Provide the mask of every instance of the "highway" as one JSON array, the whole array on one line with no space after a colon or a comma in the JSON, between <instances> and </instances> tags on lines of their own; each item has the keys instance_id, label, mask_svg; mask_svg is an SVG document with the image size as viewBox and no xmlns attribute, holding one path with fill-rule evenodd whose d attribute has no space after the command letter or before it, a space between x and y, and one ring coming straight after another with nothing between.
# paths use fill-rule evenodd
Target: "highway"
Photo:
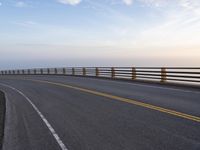
<instances>
[{"instance_id":1,"label":"highway","mask_svg":"<svg viewBox=\"0 0 200 150\"><path fill-rule=\"evenodd\" d=\"M6 114L5 133L3 146L3 150L200 150L200 89L195 89L183 87L176 87L145 83L128 82L117 80L109 80L93 78L76 77L68 76L33 75L25 76L20 75L18 76L0 76L0 88L6 95Z\"/></svg>"}]
</instances>

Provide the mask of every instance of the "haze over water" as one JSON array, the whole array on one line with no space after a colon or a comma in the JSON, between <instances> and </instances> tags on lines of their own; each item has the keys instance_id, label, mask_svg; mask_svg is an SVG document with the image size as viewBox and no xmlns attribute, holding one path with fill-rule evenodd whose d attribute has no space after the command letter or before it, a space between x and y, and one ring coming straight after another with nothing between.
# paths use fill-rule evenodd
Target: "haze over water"
<instances>
[{"instance_id":1,"label":"haze over water","mask_svg":"<svg viewBox=\"0 0 200 150\"><path fill-rule=\"evenodd\" d=\"M107 0L0 0L0 69L24 68L45 67L80 66L190 66L200 66L200 0Z\"/></svg>"}]
</instances>

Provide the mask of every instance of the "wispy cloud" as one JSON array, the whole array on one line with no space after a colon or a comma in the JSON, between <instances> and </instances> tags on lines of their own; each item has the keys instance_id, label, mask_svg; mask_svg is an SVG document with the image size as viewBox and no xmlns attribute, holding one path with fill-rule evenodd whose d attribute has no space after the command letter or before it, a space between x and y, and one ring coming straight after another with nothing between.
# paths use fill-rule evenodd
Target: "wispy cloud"
<instances>
[{"instance_id":1,"label":"wispy cloud","mask_svg":"<svg viewBox=\"0 0 200 150\"><path fill-rule=\"evenodd\" d=\"M191 0L193 1L189 0L180 0L179 4L184 8L187 10L191 11L197 14L198 15L200 15L200 1L198 0Z\"/></svg>"},{"instance_id":2,"label":"wispy cloud","mask_svg":"<svg viewBox=\"0 0 200 150\"><path fill-rule=\"evenodd\" d=\"M82 0L56 0L59 2L63 4L75 5L79 4Z\"/></svg>"},{"instance_id":3,"label":"wispy cloud","mask_svg":"<svg viewBox=\"0 0 200 150\"><path fill-rule=\"evenodd\" d=\"M2 3L0 1L0 6L2 6Z\"/></svg>"},{"instance_id":4,"label":"wispy cloud","mask_svg":"<svg viewBox=\"0 0 200 150\"><path fill-rule=\"evenodd\" d=\"M136 1L144 4L145 5L150 6L154 6L158 7L163 6L170 5L172 4L176 6L180 6L188 10L194 11L199 14L200 14L200 1L198 0L174 0L172 1L168 0L121 0L128 5L130 5L134 3L134 1L136 2Z\"/></svg>"},{"instance_id":5,"label":"wispy cloud","mask_svg":"<svg viewBox=\"0 0 200 150\"><path fill-rule=\"evenodd\" d=\"M23 7L27 7L27 4L26 3L22 1L17 1L19 2L16 2L15 6L17 7L21 7L19 8Z\"/></svg>"},{"instance_id":6,"label":"wispy cloud","mask_svg":"<svg viewBox=\"0 0 200 150\"><path fill-rule=\"evenodd\" d=\"M168 3L170 1L166 0L121 0L124 4L129 5L135 4L133 3L135 2L139 2L145 5L158 7L163 6L163 5Z\"/></svg>"},{"instance_id":7,"label":"wispy cloud","mask_svg":"<svg viewBox=\"0 0 200 150\"><path fill-rule=\"evenodd\" d=\"M134 0L123 0L123 2L127 5L132 5L133 1Z\"/></svg>"},{"instance_id":8,"label":"wispy cloud","mask_svg":"<svg viewBox=\"0 0 200 150\"><path fill-rule=\"evenodd\" d=\"M138 1L150 6L153 6L158 7L166 5L168 3L172 3L168 0L138 0Z\"/></svg>"},{"instance_id":9,"label":"wispy cloud","mask_svg":"<svg viewBox=\"0 0 200 150\"><path fill-rule=\"evenodd\" d=\"M194 1L186 0L179 0L181 1L176 0L176 7L180 8L179 9L173 10L167 12L164 21L159 23L157 26L151 27L149 29L145 30L140 34L140 38L137 39L137 45L141 47L142 44L145 43L144 47L147 48L164 48L169 47L180 54L183 48L183 47L188 50L192 53L195 50L200 46L199 42L200 36L198 33L200 32L200 15L198 14L200 7L200 1L198 0L192 0ZM174 46L175 50L173 48ZM187 54L189 53L184 53Z\"/></svg>"},{"instance_id":10,"label":"wispy cloud","mask_svg":"<svg viewBox=\"0 0 200 150\"><path fill-rule=\"evenodd\" d=\"M13 24L24 27L32 27L37 25L39 24L33 21L24 21L22 22L14 22Z\"/></svg>"}]
</instances>

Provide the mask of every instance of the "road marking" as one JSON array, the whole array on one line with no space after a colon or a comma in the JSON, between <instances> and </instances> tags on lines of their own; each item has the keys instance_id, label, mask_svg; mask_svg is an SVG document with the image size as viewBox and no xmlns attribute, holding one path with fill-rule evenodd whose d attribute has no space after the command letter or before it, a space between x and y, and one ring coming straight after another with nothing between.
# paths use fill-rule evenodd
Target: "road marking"
<instances>
[{"instance_id":1,"label":"road marking","mask_svg":"<svg viewBox=\"0 0 200 150\"><path fill-rule=\"evenodd\" d=\"M7 87L17 92L23 96L31 105L38 114L43 121L46 125L50 131L57 142L62 150L68 150L65 145L60 138L54 129L48 121L44 116L39 110L36 106L37 105L33 104L31 100L23 93L19 90L13 87L6 84L0 83L0 85Z\"/></svg>"},{"instance_id":2,"label":"road marking","mask_svg":"<svg viewBox=\"0 0 200 150\"><path fill-rule=\"evenodd\" d=\"M159 85L157 86L144 84L142 83L143 84L135 83L129 83L131 82L127 83L129 82L124 83L126 82L121 82L112 80L112 81L109 82L116 82L120 84L125 84L134 85L142 87L146 87L158 89L169 90L181 92L189 93L200 94L200 92L198 91L194 91L182 89L179 89L171 87L160 87Z\"/></svg>"},{"instance_id":3,"label":"road marking","mask_svg":"<svg viewBox=\"0 0 200 150\"><path fill-rule=\"evenodd\" d=\"M122 82L118 80L106 80L106 82L112 82L122 84L134 85L142 87L147 87L152 88L165 90L169 90L188 93L200 94L200 91L195 91L183 89L179 89L171 87L164 87L151 85L143 84L142 82L142 84L131 82ZM104 80L106 79L98 78L93 79L95 78L91 78L89 79L96 80ZM21 78L15 78L17 77L11 78L10 77L6 79L19 79ZM24 78L22 79L23 81L24 79ZM80 78L82 78L81 76Z\"/></svg>"},{"instance_id":4,"label":"road marking","mask_svg":"<svg viewBox=\"0 0 200 150\"><path fill-rule=\"evenodd\" d=\"M59 83L47 81L39 80L35 80L27 79L25 80L35 81L33 82L47 83L52 85L61 86L63 87L72 89L88 93L112 99L127 103L150 109L165 113L178 117L190 120L197 122L200 122L200 117L195 116L180 112L175 111L175 110L168 109L157 106L142 102L137 101L137 100L125 98L113 95L106 93L100 92L93 90L88 89L75 86Z\"/></svg>"}]
</instances>

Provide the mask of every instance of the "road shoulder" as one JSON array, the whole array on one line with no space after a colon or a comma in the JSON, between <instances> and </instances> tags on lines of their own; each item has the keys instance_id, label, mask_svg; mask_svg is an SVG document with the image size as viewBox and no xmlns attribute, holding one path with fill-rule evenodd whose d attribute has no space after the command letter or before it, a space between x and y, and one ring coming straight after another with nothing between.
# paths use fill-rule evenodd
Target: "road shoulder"
<instances>
[{"instance_id":1,"label":"road shoulder","mask_svg":"<svg viewBox=\"0 0 200 150\"><path fill-rule=\"evenodd\" d=\"M0 149L2 149L3 138L4 134L4 129L5 115L5 97L4 93L0 91Z\"/></svg>"}]
</instances>

